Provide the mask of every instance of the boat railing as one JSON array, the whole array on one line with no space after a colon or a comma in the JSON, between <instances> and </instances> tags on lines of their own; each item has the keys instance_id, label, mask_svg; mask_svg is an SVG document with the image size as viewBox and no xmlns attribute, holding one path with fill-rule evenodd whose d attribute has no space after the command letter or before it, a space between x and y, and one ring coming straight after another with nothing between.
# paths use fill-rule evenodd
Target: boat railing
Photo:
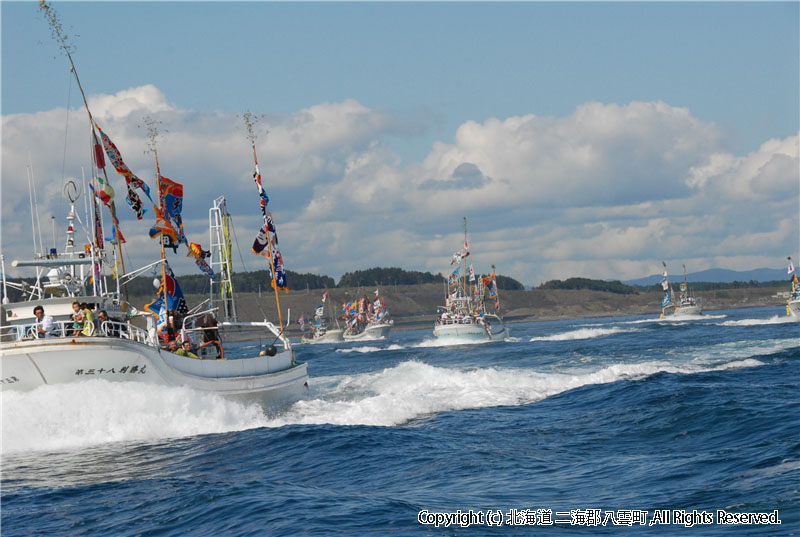
<instances>
[{"instance_id":1,"label":"boat railing","mask_svg":"<svg viewBox=\"0 0 800 537\"><path fill-rule=\"evenodd\" d=\"M91 321L86 321L79 327L75 327L72 319L53 322L53 329L47 335L38 333L39 324L35 323L31 325L11 325L0 327L0 341L5 342L22 341L27 340L78 337L115 337L134 341L145 344L151 344L149 335L146 330L125 322L108 320L101 323L98 331L96 324Z\"/></svg>"},{"instance_id":2,"label":"boat railing","mask_svg":"<svg viewBox=\"0 0 800 537\"><path fill-rule=\"evenodd\" d=\"M150 345L150 338L147 331L132 324L116 321L107 320L102 323L100 328L100 332L95 335L109 337L117 337L123 339L127 339Z\"/></svg>"}]
</instances>

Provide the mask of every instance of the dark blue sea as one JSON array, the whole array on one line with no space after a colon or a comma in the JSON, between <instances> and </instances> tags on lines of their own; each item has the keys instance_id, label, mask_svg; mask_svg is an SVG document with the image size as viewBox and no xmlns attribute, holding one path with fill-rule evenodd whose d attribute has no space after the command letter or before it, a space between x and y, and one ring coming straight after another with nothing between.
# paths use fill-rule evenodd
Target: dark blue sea
<instances>
[{"instance_id":1,"label":"dark blue sea","mask_svg":"<svg viewBox=\"0 0 800 537\"><path fill-rule=\"evenodd\" d=\"M311 378L308 398L269 416L260 409L185 390L97 381L2 395L2 536L87 536L498 535L797 535L800 531L800 324L787 323L782 307L716 311L689 321L660 322L653 317L607 318L512 324L509 341L444 347L434 342L431 330L392 333L387 340L322 346L297 345L298 359L308 361Z\"/></svg>"}]
</instances>

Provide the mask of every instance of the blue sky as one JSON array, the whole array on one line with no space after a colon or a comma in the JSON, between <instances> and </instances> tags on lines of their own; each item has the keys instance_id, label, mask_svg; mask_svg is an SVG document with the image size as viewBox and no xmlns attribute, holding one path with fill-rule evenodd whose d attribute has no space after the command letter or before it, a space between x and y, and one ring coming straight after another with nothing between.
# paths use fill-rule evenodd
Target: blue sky
<instances>
[{"instance_id":1,"label":"blue sky","mask_svg":"<svg viewBox=\"0 0 800 537\"><path fill-rule=\"evenodd\" d=\"M206 210L215 195L228 195L244 250L257 219L249 176L248 147L235 116L246 110L265 115L259 149L288 268L332 275L380 264L432 271L447 270L447 257L456 247L462 214L469 218L477 271L485 271L490 264L530 285L555 277L633 278L658 271L661 258L697 271L715 266L742 269L776 265L798 251L798 97L800 93L798 3L542 3L368 3L56 2L54 6L75 47L75 63L96 114L133 169L153 185L152 158L143 154L145 133L136 127L146 114L164 121L166 131L159 151L169 176L186 184L186 228L207 243ZM31 242L16 244L9 216L28 206L25 168L30 150L38 182L61 184L67 99L71 108L65 174L79 177L88 127L66 64L34 2L2 2L3 251L27 253ZM123 224L130 238L146 226L122 206ZM130 255L145 263L146 241ZM55 202L41 214L64 212ZM121 180L117 179L118 203L123 205Z\"/></svg>"}]
</instances>

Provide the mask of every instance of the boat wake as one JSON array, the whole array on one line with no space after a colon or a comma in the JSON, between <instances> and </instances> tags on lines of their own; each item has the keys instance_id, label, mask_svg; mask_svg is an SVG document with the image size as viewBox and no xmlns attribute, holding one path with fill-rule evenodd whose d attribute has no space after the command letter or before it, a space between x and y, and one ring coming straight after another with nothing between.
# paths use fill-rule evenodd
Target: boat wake
<instances>
[{"instance_id":1,"label":"boat wake","mask_svg":"<svg viewBox=\"0 0 800 537\"><path fill-rule=\"evenodd\" d=\"M0 450L5 454L32 451L67 451L102 444L125 441L149 441L242 430L264 426L268 422L260 406L248 406L214 395L201 393L188 388L160 386L148 384L112 382L96 379L78 383L46 385L29 392L2 392L2 441Z\"/></svg>"},{"instance_id":2,"label":"boat wake","mask_svg":"<svg viewBox=\"0 0 800 537\"><path fill-rule=\"evenodd\" d=\"M779 316L777 315L766 319L747 319L726 321L722 323L718 323L722 326L749 326L768 325L772 325L797 322L795 318L788 316Z\"/></svg>"},{"instance_id":3,"label":"boat wake","mask_svg":"<svg viewBox=\"0 0 800 537\"><path fill-rule=\"evenodd\" d=\"M606 336L614 334L633 332L637 329L626 329L618 327L612 327L610 328L583 328L566 332L555 334L548 336L532 337L529 341L562 341L588 339Z\"/></svg>"},{"instance_id":4,"label":"boat wake","mask_svg":"<svg viewBox=\"0 0 800 537\"><path fill-rule=\"evenodd\" d=\"M459 410L532 403L562 392L587 385L608 383L628 379L640 379L661 372L685 374L759 366L765 363L755 359L730 361L712 366L693 364L674 365L668 362L648 362L632 364L614 364L578 373L543 373L531 369L511 368L485 368L466 370L438 367L416 361L407 361L379 372L338 378L317 379L328 385L329 391L317 395L314 399L299 401L282 415L270 421L270 426L281 426L293 424L313 424L395 426L442 412Z\"/></svg>"}]
</instances>

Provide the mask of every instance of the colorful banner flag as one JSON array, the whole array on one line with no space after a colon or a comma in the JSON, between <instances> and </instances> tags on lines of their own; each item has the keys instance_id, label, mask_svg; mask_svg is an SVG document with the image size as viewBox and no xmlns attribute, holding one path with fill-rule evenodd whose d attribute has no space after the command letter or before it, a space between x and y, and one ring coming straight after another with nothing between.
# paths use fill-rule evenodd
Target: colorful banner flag
<instances>
[{"instance_id":1,"label":"colorful banner flag","mask_svg":"<svg viewBox=\"0 0 800 537\"><path fill-rule=\"evenodd\" d=\"M210 257L210 252L203 250L200 244L194 243L189 243L188 246L189 251L187 255L195 258L196 265L205 273L211 277L215 274L205 260L205 258Z\"/></svg>"},{"instance_id":2,"label":"colorful banner flag","mask_svg":"<svg viewBox=\"0 0 800 537\"><path fill-rule=\"evenodd\" d=\"M662 308L664 308L671 303L671 299L669 293L670 292L666 292L661 302Z\"/></svg>"},{"instance_id":3,"label":"colorful banner flag","mask_svg":"<svg viewBox=\"0 0 800 537\"><path fill-rule=\"evenodd\" d=\"M99 126L95 124L96 128L100 133L104 149L116 171L125 177L127 188L127 201L136 214L138 219L142 220L143 214L147 211L143 207L141 200L135 190L135 188L140 188L153 203L149 187L131 171L123 161L120 152L107 135L102 130Z\"/></svg>"},{"instance_id":4,"label":"colorful banner flag","mask_svg":"<svg viewBox=\"0 0 800 537\"><path fill-rule=\"evenodd\" d=\"M300 326L301 331L305 331L305 327L304 316L302 313L297 321Z\"/></svg>"}]
</instances>

